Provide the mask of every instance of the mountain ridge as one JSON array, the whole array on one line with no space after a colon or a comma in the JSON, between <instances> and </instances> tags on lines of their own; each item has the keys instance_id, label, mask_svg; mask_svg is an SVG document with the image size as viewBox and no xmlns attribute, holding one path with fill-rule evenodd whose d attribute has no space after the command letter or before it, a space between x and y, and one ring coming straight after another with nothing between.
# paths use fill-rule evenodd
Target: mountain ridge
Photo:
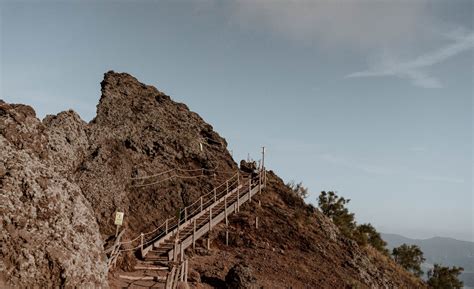
<instances>
[{"instance_id":1,"label":"mountain ridge","mask_svg":"<svg viewBox=\"0 0 474 289\"><path fill-rule=\"evenodd\" d=\"M47 287L66 286L115 287L116 273L107 271L104 244L114 237L116 229L113 218L115 211L125 212L123 241L127 241L153 229L180 209L196 200L204 192L210 191L240 169L228 151L226 140L198 115L184 104L176 102L157 89L142 83L129 74L110 71L104 74L96 117L87 124L72 110L48 116L40 121L31 106L0 103L0 183L2 187L2 200L6 207L0 207L3 220L0 224L0 266L8 275L0 273L0 281L13 287ZM330 219L298 197L273 171L269 171L269 187L260 195L262 207L257 207L257 201L244 205L240 213L231 218L231 246L226 246L222 240L223 227L219 225L210 236L211 250L206 252L201 241L196 251L188 250L187 255L196 257L191 269L204 278L194 280L193 286L213 287L209 280L224 282L228 268L239 262L246 262L252 266L259 283L266 288L282 288L285 283L296 287L344 288L357 286L361 288L426 288L422 282L371 247L359 247L356 242L344 237ZM187 170L203 170L200 175L169 176L157 179L148 186L136 186L132 180L137 177L158 175L176 168ZM117 263L117 272L131 270L137 257L130 253L121 255ZM259 230L254 229L254 214L259 216Z\"/></svg>"}]
</instances>

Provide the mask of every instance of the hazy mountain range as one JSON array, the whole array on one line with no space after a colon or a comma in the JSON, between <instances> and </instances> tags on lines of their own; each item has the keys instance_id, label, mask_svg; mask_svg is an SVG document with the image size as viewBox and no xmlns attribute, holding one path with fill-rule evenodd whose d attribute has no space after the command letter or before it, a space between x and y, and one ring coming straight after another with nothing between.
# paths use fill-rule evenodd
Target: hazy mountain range
<instances>
[{"instance_id":1,"label":"hazy mountain range","mask_svg":"<svg viewBox=\"0 0 474 289\"><path fill-rule=\"evenodd\" d=\"M423 252L426 260L423 266L424 273L436 263L448 266L460 266L464 268L464 272L461 276L465 286L470 287L474 287L474 242L463 241L444 237L435 237L427 239L413 239L395 234L386 234L382 233L382 238L387 242L387 246L390 251L395 247L402 245L403 243L416 245L420 247Z\"/></svg>"}]
</instances>

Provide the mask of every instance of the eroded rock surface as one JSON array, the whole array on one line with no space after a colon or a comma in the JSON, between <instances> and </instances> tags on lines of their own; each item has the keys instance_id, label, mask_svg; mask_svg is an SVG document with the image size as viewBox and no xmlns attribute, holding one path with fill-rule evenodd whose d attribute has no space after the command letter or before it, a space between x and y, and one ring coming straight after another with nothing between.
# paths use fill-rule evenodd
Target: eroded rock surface
<instances>
[{"instance_id":1,"label":"eroded rock surface","mask_svg":"<svg viewBox=\"0 0 474 289\"><path fill-rule=\"evenodd\" d=\"M67 174L62 173L67 170L68 162L51 157L48 139L44 126L35 116L33 109L27 106L0 103L0 172L0 241L2 245L0 253L1 280L10 286L21 287L68 287L81 286L93 288L98 287L107 288L107 275L101 237L94 213L89 203L82 194L80 187L69 179Z\"/></svg>"}]
</instances>

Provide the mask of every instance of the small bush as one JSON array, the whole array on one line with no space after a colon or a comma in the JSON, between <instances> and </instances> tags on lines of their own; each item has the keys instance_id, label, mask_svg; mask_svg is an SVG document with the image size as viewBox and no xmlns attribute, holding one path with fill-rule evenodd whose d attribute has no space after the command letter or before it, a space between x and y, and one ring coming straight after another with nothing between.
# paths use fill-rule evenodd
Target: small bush
<instances>
[{"instance_id":1,"label":"small bush","mask_svg":"<svg viewBox=\"0 0 474 289\"><path fill-rule=\"evenodd\" d=\"M402 245L398 247L393 249L392 254L395 261L408 271L410 271L417 276L420 276L424 273L421 269L421 265L425 260L423 253L419 247L415 245L402 244Z\"/></svg>"},{"instance_id":2,"label":"small bush","mask_svg":"<svg viewBox=\"0 0 474 289\"><path fill-rule=\"evenodd\" d=\"M292 181L287 184L287 185L295 194L303 199L305 199L308 197L309 193L308 188L303 186L302 182L296 183L294 182L296 181Z\"/></svg>"},{"instance_id":3,"label":"small bush","mask_svg":"<svg viewBox=\"0 0 474 289\"><path fill-rule=\"evenodd\" d=\"M428 279L427 283L431 288L436 289L459 289L463 288L463 282L458 279L459 276L464 269L461 267L455 267L455 266L451 268L442 266L438 264L435 264L433 269L428 270Z\"/></svg>"},{"instance_id":4,"label":"small bush","mask_svg":"<svg viewBox=\"0 0 474 289\"><path fill-rule=\"evenodd\" d=\"M330 191L328 192L322 191L319 197L318 204L323 214L324 214L333 220L334 224L338 227L341 233L347 237L352 238L354 229L356 228L356 224L354 220L354 214L349 212L349 210L345 206L351 201L342 197L337 196L335 192Z\"/></svg>"}]
</instances>

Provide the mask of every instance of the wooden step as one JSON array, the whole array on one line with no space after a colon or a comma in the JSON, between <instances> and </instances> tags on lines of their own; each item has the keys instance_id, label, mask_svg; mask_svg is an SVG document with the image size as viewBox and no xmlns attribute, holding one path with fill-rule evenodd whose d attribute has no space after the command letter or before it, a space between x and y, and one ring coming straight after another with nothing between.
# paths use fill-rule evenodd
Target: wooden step
<instances>
[{"instance_id":1,"label":"wooden step","mask_svg":"<svg viewBox=\"0 0 474 289\"><path fill-rule=\"evenodd\" d=\"M136 270L150 270L165 271L169 270L169 267L159 266L138 266L138 265L133 268Z\"/></svg>"},{"instance_id":2,"label":"wooden step","mask_svg":"<svg viewBox=\"0 0 474 289\"><path fill-rule=\"evenodd\" d=\"M165 276L137 276L123 275L119 275L119 278L129 280L135 281L144 280L153 281L158 282L167 280Z\"/></svg>"}]
</instances>

